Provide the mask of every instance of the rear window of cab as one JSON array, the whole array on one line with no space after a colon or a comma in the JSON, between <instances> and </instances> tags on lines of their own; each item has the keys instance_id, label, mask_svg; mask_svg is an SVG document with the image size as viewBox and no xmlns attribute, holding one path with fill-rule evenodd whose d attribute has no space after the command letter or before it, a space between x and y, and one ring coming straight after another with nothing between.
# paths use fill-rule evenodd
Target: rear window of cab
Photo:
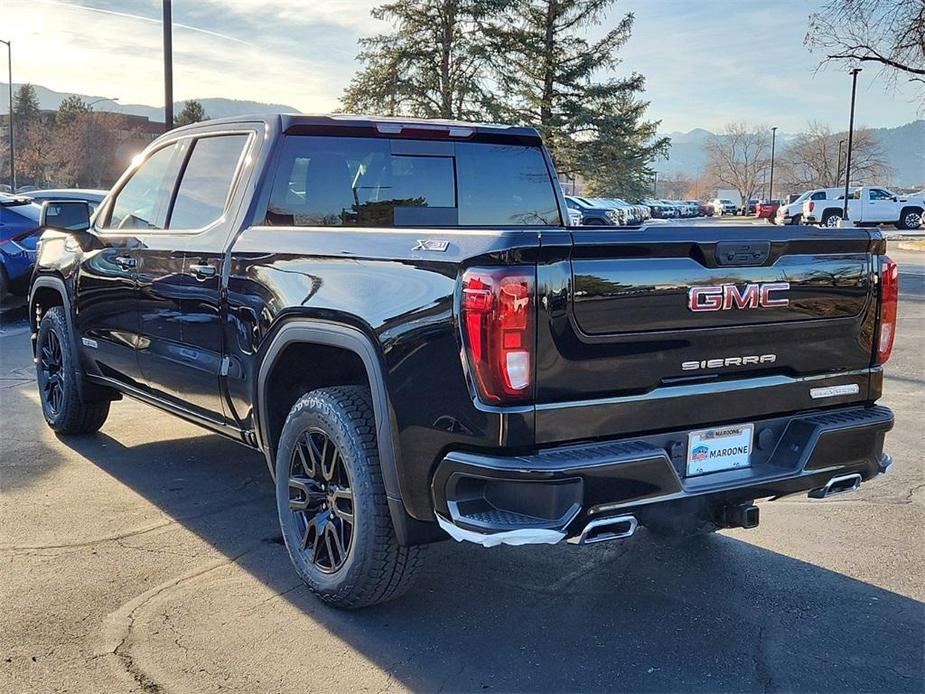
<instances>
[{"instance_id":1,"label":"rear window of cab","mask_svg":"<svg viewBox=\"0 0 925 694\"><path fill-rule=\"evenodd\" d=\"M558 226L562 224L553 179L541 148L514 144L406 140L402 139L289 135L284 139L263 224L276 226L427 227L462 226Z\"/></svg>"}]
</instances>

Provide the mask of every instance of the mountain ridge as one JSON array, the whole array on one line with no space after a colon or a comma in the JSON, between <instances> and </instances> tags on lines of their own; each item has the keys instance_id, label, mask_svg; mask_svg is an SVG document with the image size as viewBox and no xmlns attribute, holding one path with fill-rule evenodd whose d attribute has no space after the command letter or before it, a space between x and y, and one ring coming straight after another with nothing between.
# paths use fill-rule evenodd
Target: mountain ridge
<instances>
[{"instance_id":1,"label":"mountain ridge","mask_svg":"<svg viewBox=\"0 0 925 694\"><path fill-rule=\"evenodd\" d=\"M883 148L887 162L893 171L892 183L901 186L914 186L925 183L925 119L920 119L891 128L872 128ZM677 131L666 134L673 140L668 158L660 158L654 163L661 176L695 176L703 169L707 161L705 143L713 133L707 129L697 127L685 132ZM274 113L295 113L299 110L289 105L213 97L199 99L208 115L213 118ZM98 101L96 109L146 117L155 122L163 123L163 108L139 104L122 104L104 97L76 94L88 102ZM55 110L64 98L75 93L58 91L34 84L40 109ZM779 146L785 146L796 134L778 133L777 140ZM184 102L178 100L174 105L175 115L182 110ZM8 112L6 100L1 100L0 115ZM6 90L7 84L0 81L0 95ZM14 90L19 88L19 84L13 83Z\"/></svg>"}]
</instances>

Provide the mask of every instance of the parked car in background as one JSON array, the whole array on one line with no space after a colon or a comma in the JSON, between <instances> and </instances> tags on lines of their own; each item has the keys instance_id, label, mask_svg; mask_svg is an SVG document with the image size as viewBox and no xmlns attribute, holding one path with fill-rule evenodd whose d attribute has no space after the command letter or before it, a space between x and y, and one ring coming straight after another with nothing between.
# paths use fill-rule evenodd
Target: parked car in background
<instances>
[{"instance_id":1,"label":"parked car in background","mask_svg":"<svg viewBox=\"0 0 925 694\"><path fill-rule=\"evenodd\" d=\"M675 201L664 199L660 201L666 206L668 210L668 214L669 218L677 218L681 217L681 208Z\"/></svg>"},{"instance_id":2,"label":"parked car in background","mask_svg":"<svg viewBox=\"0 0 925 694\"><path fill-rule=\"evenodd\" d=\"M848 203L848 219L856 225L894 224L901 229L916 229L921 225L925 211L925 197L901 196L881 187L859 187L850 193ZM807 200L803 202L803 218L808 223L819 223L824 226L833 227L839 226L843 218L844 201L842 196L836 199L819 201Z\"/></svg>"},{"instance_id":3,"label":"parked car in background","mask_svg":"<svg viewBox=\"0 0 925 694\"><path fill-rule=\"evenodd\" d=\"M772 223L774 223L775 214L781 205L781 200L773 199L759 202L756 206L756 217L767 219Z\"/></svg>"},{"instance_id":4,"label":"parked car in background","mask_svg":"<svg viewBox=\"0 0 925 694\"><path fill-rule=\"evenodd\" d=\"M635 223L632 210L628 204L620 200L605 198L584 198L589 202L604 209L610 210L616 213L618 217L618 224L622 226Z\"/></svg>"},{"instance_id":5,"label":"parked car in background","mask_svg":"<svg viewBox=\"0 0 925 694\"><path fill-rule=\"evenodd\" d=\"M714 209L712 205L704 201L697 201L700 216L714 216Z\"/></svg>"},{"instance_id":6,"label":"parked car in background","mask_svg":"<svg viewBox=\"0 0 925 694\"><path fill-rule=\"evenodd\" d=\"M712 203L715 215L720 216L730 214L734 215L737 211L737 206L732 200L728 199L715 198Z\"/></svg>"},{"instance_id":7,"label":"parked car in background","mask_svg":"<svg viewBox=\"0 0 925 694\"><path fill-rule=\"evenodd\" d=\"M610 202L614 204L625 211L627 222L629 224L640 224L650 217L650 213L647 206L641 204L631 203L623 199L613 198L603 199L602 202Z\"/></svg>"},{"instance_id":8,"label":"parked car in background","mask_svg":"<svg viewBox=\"0 0 925 694\"><path fill-rule=\"evenodd\" d=\"M47 200L82 200L88 202L92 215L102 201L108 192L104 190L88 189L41 189L28 192L25 195L34 201L40 203Z\"/></svg>"},{"instance_id":9,"label":"parked car in background","mask_svg":"<svg viewBox=\"0 0 925 694\"><path fill-rule=\"evenodd\" d=\"M667 212L667 206L662 201L653 199L644 199L640 202L647 206L650 214L650 218L659 219L664 219L668 217Z\"/></svg>"},{"instance_id":10,"label":"parked car in background","mask_svg":"<svg viewBox=\"0 0 925 694\"><path fill-rule=\"evenodd\" d=\"M0 302L10 294L23 294L27 287L29 278L35 262L41 207L26 197L0 193Z\"/></svg>"},{"instance_id":11,"label":"parked car in background","mask_svg":"<svg viewBox=\"0 0 925 694\"><path fill-rule=\"evenodd\" d=\"M744 216L755 215L757 212L757 207L760 200L753 198L747 201L738 211L738 213Z\"/></svg>"},{"instance_id":12,"label":"parked car in background","mask_svg":"<svg viewBox=\"0 0 925 694\"><path fill-rule=\"evenodd\" d=\"M594 225L601 226L622 224L621 217L615 210L593 204L588 200L577 196L565 196L566 205L570 209L577 210L581 215L581 225Z\"/></svg>"},{"instance_id":13,"label":"parked car in background","mask_svg":"<svg viewBox=\"0 0 925 694\"><path fill-rule=\"evenodd\" d=\"M805 200L821 201L838 198L843 192L843 188L829 188L827 189L814 189L803 193L790 202L779 207L775 215L775 223L783 225L790 224L799 224L803 223L803 204Z\"/></svg>"}]
</instances>

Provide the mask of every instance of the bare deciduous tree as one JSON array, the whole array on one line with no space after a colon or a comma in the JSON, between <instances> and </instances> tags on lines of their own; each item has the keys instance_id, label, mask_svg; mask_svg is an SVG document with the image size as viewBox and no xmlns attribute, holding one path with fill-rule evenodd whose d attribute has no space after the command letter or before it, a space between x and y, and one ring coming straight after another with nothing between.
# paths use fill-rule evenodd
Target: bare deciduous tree
<instances>
[{"instance_id":1,"label":"bare deciduous tree","mask_svg":"<svg viewBox=\"0 0 925 694\"><path fill-rule=\"evenodd\" d=\"M705 144L708 156L707 174L718 184L736 189L744 202L757 196L766 178L770 162L770 150L771 138L767 128L751 126L743 122L727 124L720 133L711 135Z\"/></svg>"},{"instance_id":2,"label":"bare deciduous tree","mask_svg":"<svg viewBox=\"0 0 925 694\"><path fill-rule=\"evenodd\" d=\"M691 177L683 173L678 173L674 175L668 174L659 179L659 194L668 199L685 199L689 194L692 183Z\"/></svg>"},{"instance_id":3,"label":"bare deciduous tree","mask_svg":"<svg viewBox=\"0 0 925 694\"><path fill-rule=\"evenodd\" d=\"M847 133L833 133L829 126L811 121L807 130L799 134L781 154L777 161L780 168L780 179L785 186L797 192L814 188L831 188L844 185ZM886 162L882 148L873 131L865 128L855 129L853 140L851 183L860 185L878 183L883 184L891 172ZM840 142L844 143L839 153Z\"/></svg>"},{"instance_id":4,"label":"bare deciduous tree","mask_svg":"<svg viewBox=\"0 0 925 694\"><path fill-rule=\"evenodd\" d=\"M119 114L88 111L73 116L54 128L54 144L49 153L53 177L60 185L98 188L110 185L120 172L113 169L114 163L119 166L117 152L120 145L132 135L126 128L124 115Z\"/></svg>"},{"instance_id":5,"label":"bare deciduous tree","mask_svg":"<svg viewBox=\"0 0 925 694\"><path fill-rule=\"evenodd\" d=\"M889 79L894 81L902 76L919 83L925 88L925 0L827 0L820 11L810 15L809 27L804 42L811 50L816 49L825 53L821 64L832 62L855 64L872 62L883 67Z\"/></svg>"},{"instance_id":6,"label":"bare deciduous tree","mask_svg":"<svg viewBox=\"0 0 925 694\"><path fill-rule=\"evenodd\" d=\"M54 167L52 127L41 118L24 127L21 144L16 152L16 163L17 171L21 171L25 176L39 186L44 187L50 182Z\"/></svg>"}]
</instances>

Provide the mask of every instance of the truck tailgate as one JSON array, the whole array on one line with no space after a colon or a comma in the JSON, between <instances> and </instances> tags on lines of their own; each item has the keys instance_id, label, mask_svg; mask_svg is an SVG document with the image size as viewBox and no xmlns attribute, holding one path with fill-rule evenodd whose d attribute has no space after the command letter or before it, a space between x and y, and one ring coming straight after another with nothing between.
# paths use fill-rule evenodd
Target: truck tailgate
<instances>
[{"instance_id":1,"label":"truck tailgate","mask_svg":"<svg viewBox=\"0 0 925 694\"><path fill-rule=\"evenodd\" d=\"M710 226L653 226L614 232L605 227L572 230L569 256L540 267L540 284L548 293L538 325L537 384L537 442L585 438L716 422L746 421L751 417L867 400L876 312L872 254L882 240L863 229L813 229L808 227ZM818 389L846 385L830 397Z\"/></svg>"}]
</instances>

